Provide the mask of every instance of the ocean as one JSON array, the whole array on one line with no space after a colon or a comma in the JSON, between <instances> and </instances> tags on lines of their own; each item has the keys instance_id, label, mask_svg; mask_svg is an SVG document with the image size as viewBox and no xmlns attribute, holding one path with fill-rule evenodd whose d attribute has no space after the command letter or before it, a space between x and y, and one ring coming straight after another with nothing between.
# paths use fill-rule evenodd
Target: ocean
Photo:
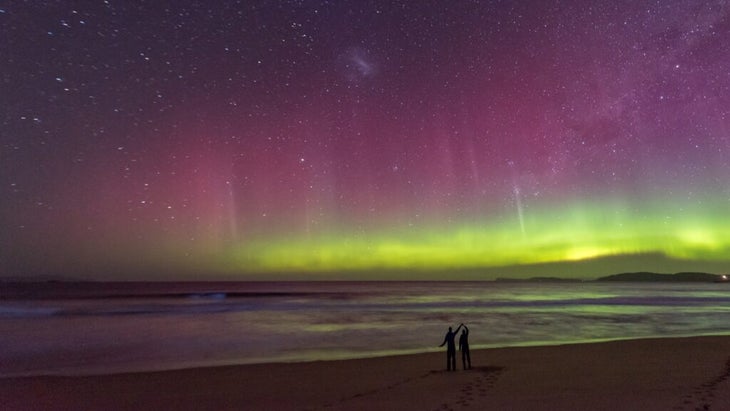
<instances>
[{"instance_id":1,"label":"ocean","mask_svg":"<svg viewBox=\"0 0 730 411\"><path fill-rule=\"evenodd\" d=\"M730 290L727 283L628 283L376 282L262 282L256 283L109 283L24 285L0 292L0 376L59 375L86 375L119 372L161 370L203 366L342 359L437 351L448 327L464 323L469 327L471 348L556 344L633 338L730 334Z\"/></svg>"}]
</instances>

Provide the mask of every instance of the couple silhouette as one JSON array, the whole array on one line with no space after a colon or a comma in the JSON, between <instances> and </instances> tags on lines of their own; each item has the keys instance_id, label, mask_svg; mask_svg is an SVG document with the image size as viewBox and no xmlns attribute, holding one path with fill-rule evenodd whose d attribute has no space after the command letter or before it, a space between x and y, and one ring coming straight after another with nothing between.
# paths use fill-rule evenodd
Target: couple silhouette
<instances>
[{"instance_id":1,"label":"couple silhouette","mask_svg":"<svg viewBox=\"0 0 730 411\"><path fill-rule=\"evenodd\" d=\"M471 367L469 347L468 339L469 331L468 327L462 323L461 323L455 331L452 331L452 327L449 327L443 342L439 347L447 345L447 371L456 371L456 354L455 337L459 330L463 327L462 333L459 339L459 349L462 354L463 369L470 369Z\"/></svg>"}]
</instances>

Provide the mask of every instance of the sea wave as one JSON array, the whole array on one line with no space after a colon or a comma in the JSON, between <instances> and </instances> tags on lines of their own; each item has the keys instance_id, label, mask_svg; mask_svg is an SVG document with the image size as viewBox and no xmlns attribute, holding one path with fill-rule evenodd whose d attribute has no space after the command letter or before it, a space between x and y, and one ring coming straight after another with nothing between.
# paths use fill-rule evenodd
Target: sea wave
<instances>
[{"instance_id":1,"label":"sea wave","mask_svg":"<svg viewBox=\"0 0 730 411\"><path fill-rule=\"evenodd\" d=\"M50 373L93 364L102 368L115 366L146 367L150 364L199 364L331 359L337 356L352 357L388 352L431 350L441 341L447 328L461 323L468 324L473 347L545 344L659 336L729 334L727 316L730 311L730 295L713 284L567 284L556 285L465 283L425 283L403 284L382 283L342 284L302 283L279 287L256 285L246 288L224 287L179 287L150 289L140 286L133 295L122 297L121 285L114 298L87 297L71 298L69 293L57 298L0 299L0 327L3 331L0 354L0 375L41 369Z\"/></svg>"},{"instance_id":2,"label":"sea wave","mask_svg":"<svg viewBox=\"0 0 730 411\"><path fill-rule=\"evenodd\" d=\"M247 311L257 308L252 304L223 304L212 303L208 304L180 305L171 304L167 305L161 304L117 305L96 305L81 307L48 307L42 308L15 306L0 306L0 317L31 317L54 316L105 316L162 314L166 315L185 314L199 314Z\"/></svg>"},{"instance_id":3,"label":"sea wave","mask_svg":"<svg viewBox=\"0 0 730 411\"><path fill-rule=\"evenodd\" d=\"M149 314L168 315L201 314L252 311L280 311L284 312L300 310L306 307L307 310L328 310L365 312L374 311L403 311L420 310L432 312L441 310L446 311L465 309L537 309L587 306L692 307L712 306L717 307L730 306L730 297L688 296L623 296L586 298L515 300L481 300L477 299L432 301L427 302L411 301L395 302L389 299L370 298L355 301L346 299L299 294L294 299L268 299L232 297L226 293L199 293L197 294L186 294L184 298L142 299L138 298L88 301L84 300L71 301L63 300L57 301L57 305L35 306L14 304L0 305L0 317L79 316L151 315Z\"/></svg>"},{"instance_id":4,"label":"sea wave","mask_svg":"<svg viewBox=\"0 0 730 411\"><path fill-rule=\"evenodd\" d=\"M36 307L12 306L0 306L0 317L29 317L48 316L55 315L59 313L60 309L56 308Z\"/></svg>"}]
</instances>

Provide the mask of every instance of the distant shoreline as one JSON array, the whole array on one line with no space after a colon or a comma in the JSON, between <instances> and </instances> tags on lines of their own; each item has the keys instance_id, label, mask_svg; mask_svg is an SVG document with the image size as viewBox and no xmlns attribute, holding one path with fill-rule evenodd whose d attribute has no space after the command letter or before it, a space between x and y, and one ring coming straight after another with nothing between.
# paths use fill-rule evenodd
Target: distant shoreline
<instances>
[{"instance_id":1,"label":"distant shoreline","mask_svg":"<svg viewBox=\"0 0 730 411\"><path fill-rule=\"evenodd\" d=\"M59 278L33 277L26 278L12 277L0 277L0 283L4 286L38 284L63 286L72 285L79 286L109 284L118 285L141 284L156 284L160 285L169 284L238 284L291 283L357 283L380 282L405 283L416 282L581 282L604 281L649 281L662 282L669 281L696 282L722 280L725 275L705 272L687 272L665 273L641 271L637 272L625 272L613 274L592 279L584 279L553 276L536 276L523 278L519 277L498 277L491 279L474 279L456 280L452 279L438 280L405 279L387 280L378 279L370 280L343 280L339 279L331 280L294 280L286 279L254 280L250 279L242 280L199 280L141 281L137 280L129 281L119 281L115 280L105 281Z\"/></svg>"},{"instance_id":2,"label":"distant shoreline","mask_svg":"<svg viewBox=\"0 0 730 411\"><path fill-rule=\"evenodd\" d=\"M657 273L653 272L627 272L604 276L598 278L593 280L584 280L568 278L554 277L533 277L525 279L503 278L498 278L494 281L501 282L542 282L546 283L577 282L711 282L726 282L729 280L724 275L700 272Z\"/></svg>"},{"instance_id":3,"label":"distant shoreline","mask_svg":"<svg viewBox=\"0 0 730 411\"><path fill-rule=\"evenodd\" d=\"M725 275L699 272L682 272L671 274L647 272L622 273L586 280L571 278L541 276L525 278L499 277L495 279L473 280L403 280L385 281L381 280L361 281L340 280L334 281L249 281L98 281L41 279L20 281L16 278L9 280L0 278L0 300L58 298L62 299L71 298L121 298L141 296L152 297L190 297L215 298L216 294L223 293L230 297L288 296L293 294L285 289L288 285L313 284L321 284L414 283L441 283L445 282L466 283L470 282L505 283L584 283L607 282L668 282L717 283L730 282ZM312 291L312 294L322 294L322 291ZM294 293L301 296L301 290Z\"/></svg>"}]
</instances>

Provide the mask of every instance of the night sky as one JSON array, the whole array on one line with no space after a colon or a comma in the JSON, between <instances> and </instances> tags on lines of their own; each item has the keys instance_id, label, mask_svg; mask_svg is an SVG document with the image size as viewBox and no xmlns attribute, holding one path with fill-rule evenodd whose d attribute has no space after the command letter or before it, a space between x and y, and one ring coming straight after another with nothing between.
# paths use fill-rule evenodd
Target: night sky
<instances>
[{"instance_id":1,"label":"night sky","mask_svg":"<svg viewBox=\"0 0 730 411\"><path fill-rule=\"evenodd\" d=\"M323 1L2 1L0 10L0 274L6 277L54 275L99 279L444 278L551 275L590 278L619 271L730 271L730 7L727 1Z\"/></svg>"}]
</instances>

